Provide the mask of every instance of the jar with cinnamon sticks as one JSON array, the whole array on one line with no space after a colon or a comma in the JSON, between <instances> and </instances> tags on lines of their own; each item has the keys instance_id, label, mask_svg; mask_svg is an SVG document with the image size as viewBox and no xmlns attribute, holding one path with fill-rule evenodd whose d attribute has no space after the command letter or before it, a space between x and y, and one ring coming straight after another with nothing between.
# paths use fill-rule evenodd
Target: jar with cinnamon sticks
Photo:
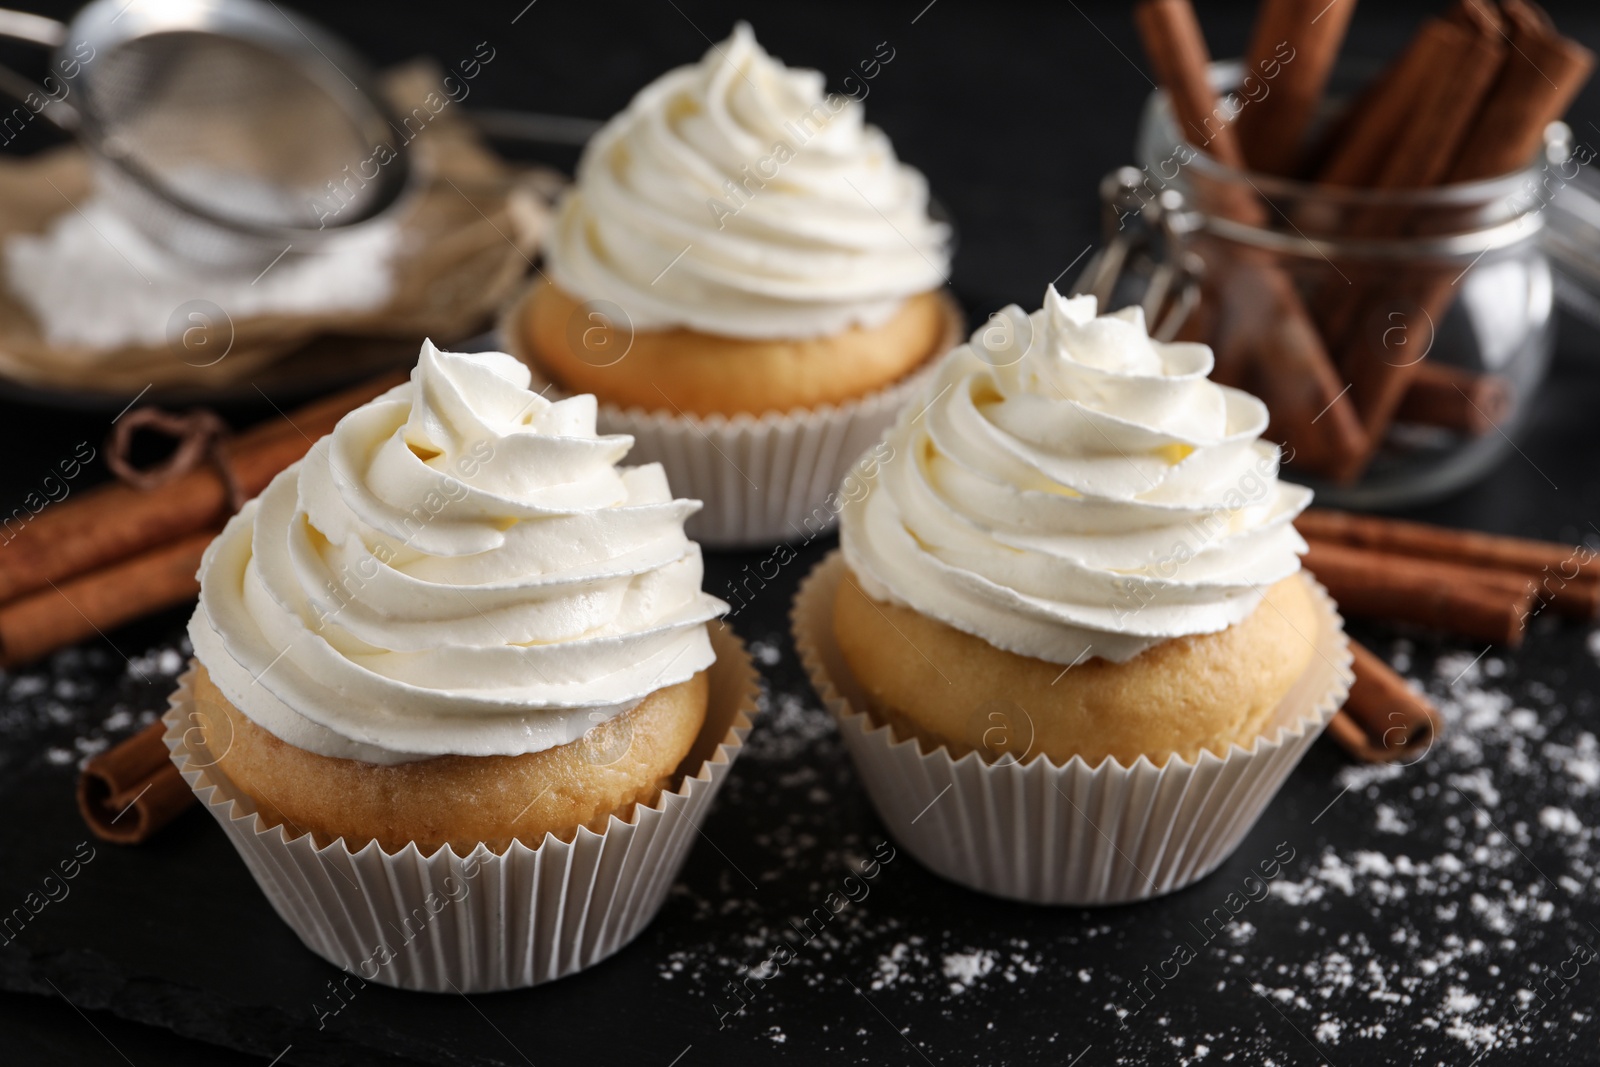
<instances>
[{"instance_id":1,"label":"jar with cinnamon sticks","mask_svg":"<svg viewBox=\"0 0 1600 1067\"><path fill-rule=\"evenodd\" d=\"M1422 24L1409 46L1374 78L1337 59L1343 22L1305 18L1296 3L1265 0L1247 57L1212 63L1187 0L1143 0L1135 16L1161 87L1146 105L1137 142L1147 205L1184 212L1187 243L1173 251L1203 265L1199 304L1178 335L1211 344L1217 356L1216 378L1262 397L1273 416L1268 436L1286 445L1285 475L1316 487L1319 502L1365 508L1413 504L1445 495L1475 480L1509 453L1553 348L1554 284L1542 237L1552 199L1593 156L1557 119L1589 74L1594 56L1556 31L1542 11L1524 0L1446 5ZM1548 78L1524 70L1531 55Z\"/></svg>"}]
</instances>

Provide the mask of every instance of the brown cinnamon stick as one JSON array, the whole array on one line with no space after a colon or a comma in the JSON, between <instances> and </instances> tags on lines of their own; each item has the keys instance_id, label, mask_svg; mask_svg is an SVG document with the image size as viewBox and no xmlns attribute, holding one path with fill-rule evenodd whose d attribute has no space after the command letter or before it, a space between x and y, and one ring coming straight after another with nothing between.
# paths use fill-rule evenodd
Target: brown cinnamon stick
<instances>
[{"instance_id":1,"label":"brown cinnamon stick","mask_svg":"<svg viewBox=\"0 0 1600 1067\"><path fill-rule=\"evenodd\" d=\"M1425 74L1411 99L1393 102L1407 113L1391 149L1370 184L1379 189L1424 188L1444 180L1485 98L1504 65L1507 49L1495 27L1484 19L1467 23L1433 18L1418 33ZM1360 327L1366 317L1364 310L1373 300L1392 300L1392 286L1384 285L1373 291L1355 287L1334 315L1321 323L1329 338L1343 337L1342 343L1333 344L1372 451L1378 448L1421 361L1395 358L1387 347L1373 342ZM1348 223L1350 233L1362 236L1392 236L1405 232L1410 214L1402 208L1384 207L1360 213ZM1447 270L1408 280L1429 321L1438 321L1451 294L1451 273ZM1370 460L1370 455L1352 458L1343 473L1345 480L1354 480Z\"/></svg>"},{"instance_id":2,"label":"brown cinnamon stick","mask_svg":"<svg viewBox=\"0 0 1600 1067\"><path fill-rule=\"evenodd\" d=\"M1230 253L1222 283L1213 290L1218 380L1255 391L1266 402L1273 417L1272 438L1294 449L1294 463L1314 473L1346 468L1353 457L1366 454L1367 443L1355 411L1292 282L1269 256L1240 250ZM1136 7L1136 23L1159 79L1168 94L1178 126L1192 142L1225 165L1241 169L1245 164L1235 133L1209 82L1209 53L1189 0L1144 0ZM1265 208L1235 182L1225 182L1205 208L1257 228L1266 224Z\"/></svg>"},{"instance_id":3,"label":"brown cinnamon stick","mask_svg":"<svg viewBox=\"0 0 1600 1067\"><path fill-rule=\"evenodd\" d=\"M1278 175L1292 175L1298 166L1306 133L1315 115L1357 0L1335 0L1325 6L1300 0L1263 0L1246 55L1244 102L1236 124L1243 155L1252 169ZM1254 78L1264 87L1267 95L1253 99L1248 79ZM1266 72L1275 70L1277 77L1268 79Z\"/></svg>"},{"instance_id":4,"label":"brown cinnamon stick","mask_svg":"<svg viewBox=\"0 0 1600 1067\"><path fill-rule=\"evenodd\" d=\"M1384 552L1447 560L1460 564L1494 568L1531 575L1553 570L1567 577L1600 580L1600 558L1594 550L1552 542L1494 534L1323 508L1310 508L1295 518L1296 528L1307 538L1366 548Z\"/></svg>"},{"instance_id":5,"label":"brown cinnamon stick","mask_svg":"<svg viewBox=\"0 0 1600 1067\"><path fill-rule=\"evenodd\" d=\"M1600 616L1600 553L1583 545L1574 546L1316 508L1303 512L1294 523L1307 540L1368 550L1380 554L1409 556L1425 561L1446 561L1462 567L1504 572L1518 579L1531 594L1535 606L1548 605L1563 615L1588 620Z\"/></svg>"},{"instance_id":6,"label":"brown cinnamon stick","mask_svg":"<svg viewBox=\"0 0 1600 1067\"><path fill-rule=\"evenodd\" d=\"M1315 178L1319 183L1343 186L1362 186L1371 184L1394 149L1407 118L1406 101L1416 99L1433 70L1432 45L1419 34L1411 40L1401 54L1360 97L1340 125L1339 137L1329 150Z\"/></svg>"},{"instance_id":7,"label":"brown cinnamon stick","mask_svg":"<svg viewBox=\"0 0 1600 1067\"><path fill-rule=\"evenodd\" d=\"M1214 306L1216 369L1213 376L1220 383L1245 389L1266 403L1271 420L1265 436L1285 446L1286 460L1297 469L1323 474L1347 468L1352 458L1366 454L1367 442L1352 402L1287 274L1273 265L1258 259L1218 251L1218 256L1229 255L1224 269L1213 272L1219 276L1208 288Z\"/></svg>"},{"instance_id":8,"label":"brown cinnamon stick","mask_svg":"<svg viewBox=\"0 0 1600 1067\"><path fill-rule=\"evenodd\" d=\"M199 588L196 575L203 552L217 531L209 530L187 536L166 546L67 581L0 606L0 666L8 667L30 662L57 649L106 631L155 611L180 604L196 596Z\"/></svg>"},{"instance_id":9,"label":"brown cinnamon stick","mask_svg":"<svg viewBox=\"0 0 1600 1067\"><path fill-rule=\"evenodd\" d=\"M1561 115L1594 69L1594 53L1557 33L1544 12L1528 0L1509 0L1501 5L1504 20L1481 0L1460 0L1446 18L1429 24L1407 57L1425 71L1417 75L1408 90L1392 94L1391 115L1409 114L1394 132L1394 142L1369 183L1382 187L1420 186L1497 177L1527 165L1538 151L1546 125ZM1375 448L1422 370L1422 364L1391 360L1359 332L1363 305L1347 296L1331 314L1319 307L1319 321L1330 336L1346 337L1336 346L1371 445ZM1456 277L1446 273L1409 282L1410 299L1430 322L1442 318L1455 294ZM1405 219L1396 226L1370 216L1353 224L1356 232L1403 232ZM1430 151L1403 151L1406 144L1425 144ZM1467 424L1482 427L1485 420L1473 417Z\"/></svg>"},{"instance_id":10,"label":"brown cinnamon stick","mask_svg":"<svg viewBox=\"0 0 1600 1067\"><path fill-rule=\"evenodd\" d=\"M1210 55L1190 0L1143 0L1135 8L1135 18L1140 35L1159 82L1167 92L1177 126L1189 142L1229 167L1243 168L1246 161L1228 112L1220 105L1209 79Z\"/></svg>"},{"instance_id":11,"label":"brown cinnamon stick","mask_svg":"<svg viewBox=\"0 0 1600 1067\"><path fill-rule=\"evenodd\" d=\"M1440 16L1445 20L1486 36L1505 38L1506 34L1506 24L1499 11L1487 0L1457 0Z\"/></svg>"},{"instance_id":12,"label":"brown cinnamon stick","mask_svg":"<svg viewBox=\"0 0 1600 1067\"><path fill-rule=\"evenodd\" d=\"M145 841L188 807L197 799L170 759L163 737L166 725L158 720L118 745L90 759L79 777L77 792L78 808L93 834L112 843L135 844Z\"/></svg>"},{"instance_id":13,"label":"brown cinnamon stick","mask_svg":"<svg viewBox=\"0 0 1600 1067\"><path fill-rule=\"evenodd\" d=\"M1425 75L1414 96L1394 101L1392 106L1405 110L1395 142L1368 184L1379 189L1423 188L1435 185L1446 177L1457 151L1465 141L1471 124L1504 65L1507 49L1497 29L1479 21L1468 27L1442 18L1427 21L1417 35ZM1386 220L1378 225L1363 227L1364 232L1391 233L1398 228Z\"/></svg>"},{"instance_id":14,"label":"brown cinnamon stick","mask_svg":"<svg viewBox=\"0 0 1600 1067\"><path fill-rule=\"evenodd\" d=\"M1513 400L1510 382L1498 375L1477 373L1461 368L1425 360L1418 366L1394 416L1399 421L1439 427L1472 437L1481 436L1492 431L1510 416Z\"/></svg>"},{"instance_id":15,"label":"brown cinnamon stick","mask_svg":"<svg viewBox=\"0 0 1600 1067\"><path fill-rule=\"evenodd\" d=\"M1329 735L1353 756L1367 762L1391 762L1404 758L1417 758L1425 754L1442 728L1442 720L1432 702L1413 689L1379 657L1359 643L1350 641L1355 679L1344 708L1329 726Z\"/></svg>"},{"instance_id":16,"label":"brown cinnamon stick","mask_svg":"<svg viewBox=\"0 0 1600 1067\"><path fill-rule=\"evenodd\" d=\"M1459 182L1500 176L1528 164L1542 144L1545 127L1561 116L1593 71L1595 56L1590 50L1556 32L1544 10L1527 0L1502 0L1511 44L1506 60L1470 132L1459 149L1447 180Z\"/></svg>"},{"instance_id":17,"label":"brown cinnamon stick","mask_svg":"<svg viewBox=\"0 0 1600 1067\"><path fill-rule=\"evenodd\" d=\"M1374 763L1385 762L1383 750L1372 741L1363 728L1347 710L1340 709L1329 722L1324 733L1348 754L1361 762Z\"/></svg>"},{"instance_id":18,"label":"brown cinnamon stick","mask_svg":"<svg viewBox=\"0 0 1600 1067\"><path fill-rule=\"evenodd\" d=\"M1482 16L1477 0L1461 0L1447 16L1426 20L1396 62L1358 102L1359 107L1317 179L1320 183L1394 190L1432 186L1445 176L1474 116L1503 64L1505 50L1496 15ZM1315 304L1316 319L1331 348L1343 354L1350 344L1366 340L1358 335L1363 309L1374 288L1392 289L1393 278L1386 276L1374 282L1363 278L1330 280ZM1396 236L1407 226L1409 213L1401 207L1370 207L1352 212L1340 225L1341 234L1358 237ZM1359 395L1356 402L1370 430L1371 421Z\"/></svg>"},{"instance_id":19,"label":"brown cinnamon stick","mask_svg":"<svg viewBox=\"0 0 1600 1067\"><path fill-rule=\"evenodd\" d=\"M7 541L0 534L0 603L44 588L203 529L213 528L228 516L228 490L219 472L209 465L192 471L157 490L140 490L119 484L106 484L43 509ZM285 419L273 418L241 434L226 447L229 460L245 496L255 496L281 470L305 455L314 441L329 432L344 414L405 380L404 373L386 375L299 408Z\"/></svg>"},{"instance_id":20,"label":"brown cinnamon stick","mask_svg":"<svg viewBox=\"0 0 1600 1067\"><path fill-rule=\"evenodd\" d=\"M1353 616L1414 623L1428 628L1516 647L1521 643L1534 598L1526 578L1493 569L1471 567L1311 540L1303 563L1329 591L1343 612Z\"/></svg>"}]
</instances>

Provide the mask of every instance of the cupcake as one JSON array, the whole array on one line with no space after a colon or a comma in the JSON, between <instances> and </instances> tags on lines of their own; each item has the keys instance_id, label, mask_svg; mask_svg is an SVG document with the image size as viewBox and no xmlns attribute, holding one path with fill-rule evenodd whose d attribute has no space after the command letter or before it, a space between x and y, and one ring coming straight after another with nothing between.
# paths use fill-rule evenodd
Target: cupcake
<instances>
[{"instance_id":1,"label":"cupcake","mask_svg":"<svg viewBox=\"0 0 1600 1067\"><path fill-rule=\"evenodd\" d=\"M173 756L225 826L280 912L311 947L345 969L359 969L381 943L393 958L368 978L418 988L504 988L556 976L614 950L650 919L637 894L664 891L691 838L681 823L700 814L748 724L750 670L736 641L707 627L726 606L701 591L701 552L682 529L698 502L675 498L659 465L618 467L632 442L596 432L593 396L550 401L530 390L527 367L505 353L445 354L426 342L411 380L353 412L228 523L202 560L200 603L188 627L197 659L168 717ZM456 908L447 928L395 950L381 920L386 909L413 899L430 916L434 899ZM564 869L621 838L656 856L589 872L578 888ZM592 910L597 923L614 905L632 914L597 943L560 928L563 910ZM487 863L509 866L512 880L477 893Z\"/></svg>"},{"instance_id":2,"label":"cupcake","mask_svg":"<svg viewBox=\"0 0 1600 1067\"><path fill-rule=\"evenodd\" d=\"M888 433L880 475L842 515L841 553L810 580L797 605L797 635L820 688L834 701L873 798L913 852L956 880L1020 898L1090 904L1151 896L1188 883L1221 863L1341 701L1348 686L1348 657L1337 613L1299 564L1306 547L1291 523L1312 494L1278 480L1279 448L1260 440L1268 414L1258 399L1208 381L1213 353L1203 345L1153 342L1137 307L1098 317L1094 297L1063 298L1051 288L1034 315L1008 306L941 363L936 377ZM936 784L958 789L923 818L907 806ZM972 825L1001 827L983 852L961 841Z\"/></svg>"},{"instance_id":3,"label":"cupcake","mask_svg":"<svg viewBox=\"0 0 1600 1067\"><path fill-rule=\"evenodd\" d=\"M717 540L758 541L795 535L786 525L839 482L843 467L887 427L910 376L959 338L961 318L943 289L949 266L949 227L930 217L927 184L916 170L899 162L884 132L865 123L861 102L828 90L820 72L788 69L764 51L744 23L698 63L672 70L649 85L589 142L545 249L545 270L506 328L537 373L565 392L593 392L603 405L601 425L637 434L644 455L667 462L673 482L706 493ZM732 462L762 499L729 499L724 476ZM808 507L752 516L798 483ZM703 456L682 458L680 441L699 441ZM808 434L821 443L771 441L771 437Z\"/></svg>"}]
</instances>

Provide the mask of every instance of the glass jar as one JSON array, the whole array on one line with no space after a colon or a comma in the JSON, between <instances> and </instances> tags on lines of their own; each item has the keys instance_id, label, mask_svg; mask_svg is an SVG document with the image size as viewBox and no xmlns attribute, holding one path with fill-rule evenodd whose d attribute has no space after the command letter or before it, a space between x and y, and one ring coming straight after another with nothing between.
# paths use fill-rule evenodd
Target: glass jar
<instances>
[{"instance_id":1,"label":"glass jar","mask_svg":"<svg viewBox=\"0 0 1600 1067\"><path fill-rule=\"evenodd\" d=\"M1160 285L1170 286L1176 266L1198 274L1198 301L1176 330L1178 336L1208 342L1218 353L1217 379L1261 395L1274 415L1268 436L1286 444L1284 476L1314 487L1320 501L1337 506L1375 508L1412 505L1444 496L1480 477L1512 450L1531 396L1545 375L1554 340L1552 271L1540 238L1551 197L1577 170L1562 124L1552 124L1545 157L1524 171L1489 180L1421 189L1380 190L1322 185L1230 169L1185 143L1177 131L1163 92L1147 101L1136 143L1141 169L1122 168L1102 190L1120 233L1133 222L1162 231ZM1240 79L1237 62L1213 63L1213 84L1224 94Z\"/></svg>"}]
</instances>

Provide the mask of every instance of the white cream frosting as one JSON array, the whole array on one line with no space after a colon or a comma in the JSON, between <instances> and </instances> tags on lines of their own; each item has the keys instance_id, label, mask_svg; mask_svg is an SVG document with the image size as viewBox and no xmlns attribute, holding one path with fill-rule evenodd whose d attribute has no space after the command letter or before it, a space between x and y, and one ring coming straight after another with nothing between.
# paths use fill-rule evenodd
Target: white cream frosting
<instances>
[{"instance_id":1,"label":"white cream frosting","mask_svg":"<svg viewBox=\"0 0 1600 1067\"><path fill-rule=\"evenodd\" d=\"M411 380L353 412L230 521L202 559L200 604L189 626L196 653L229 701L256 723L290 744L321 754L387 764L438 755L516 755L562 745L663 687L685 681L714 660L705 624L727 607L701 591L702 557L682 526L699 502L673 499L660 464L618 468L633 439L596 433L596 402L589 394L552 402L530 391L528 368L505 353L453 354L425 343Z\"/></svg>"},{"instance_id":2,"label":"white cream frosting","mask_svg":"<svg viewBox=\"0 0 1600 1067\"><path fill-rule=\"evenodd\" d=\"M623 309L635 329L691 328L706 333L748 338L801 338L837 334L856 324L875 326L889 319L908 297L941 286L948 272L949 227L929 219L927 183L920 173L898 161L884 132L866 123L858 100L828 91L819 71L787 69L758 46L749 25L740 22L729 39L711 48L701 62L672 70L641 90L588 144L545 251L549 273L560 286L584 300L609 300Z\"/></svg>"},{"instance_id":3,"label":"white cream frosting","mask_svg":"<svg viewBox=\"0 0 1600 1067\"><path fill-rule=\"evenodd\" d=\"M868 494L841 513L842 551L867 594L901 603L1006 650L1068 665L1096 655L1119 663L1166 639L1221 630L1251 614L1270 585L1296 572L1306 547L1291 521L1310 502L1310 490L1277 481L1279 448L1259 439L1269 416L1259 399L1208 380L1214 358L1206 345L1152 342L1137 306L1097 317L1094 297L1063 298L1051 287L1038 313L1008 306L946 357L924 396L910 404L887 435L894 453Z\"/></svg>"}]
</instances>

